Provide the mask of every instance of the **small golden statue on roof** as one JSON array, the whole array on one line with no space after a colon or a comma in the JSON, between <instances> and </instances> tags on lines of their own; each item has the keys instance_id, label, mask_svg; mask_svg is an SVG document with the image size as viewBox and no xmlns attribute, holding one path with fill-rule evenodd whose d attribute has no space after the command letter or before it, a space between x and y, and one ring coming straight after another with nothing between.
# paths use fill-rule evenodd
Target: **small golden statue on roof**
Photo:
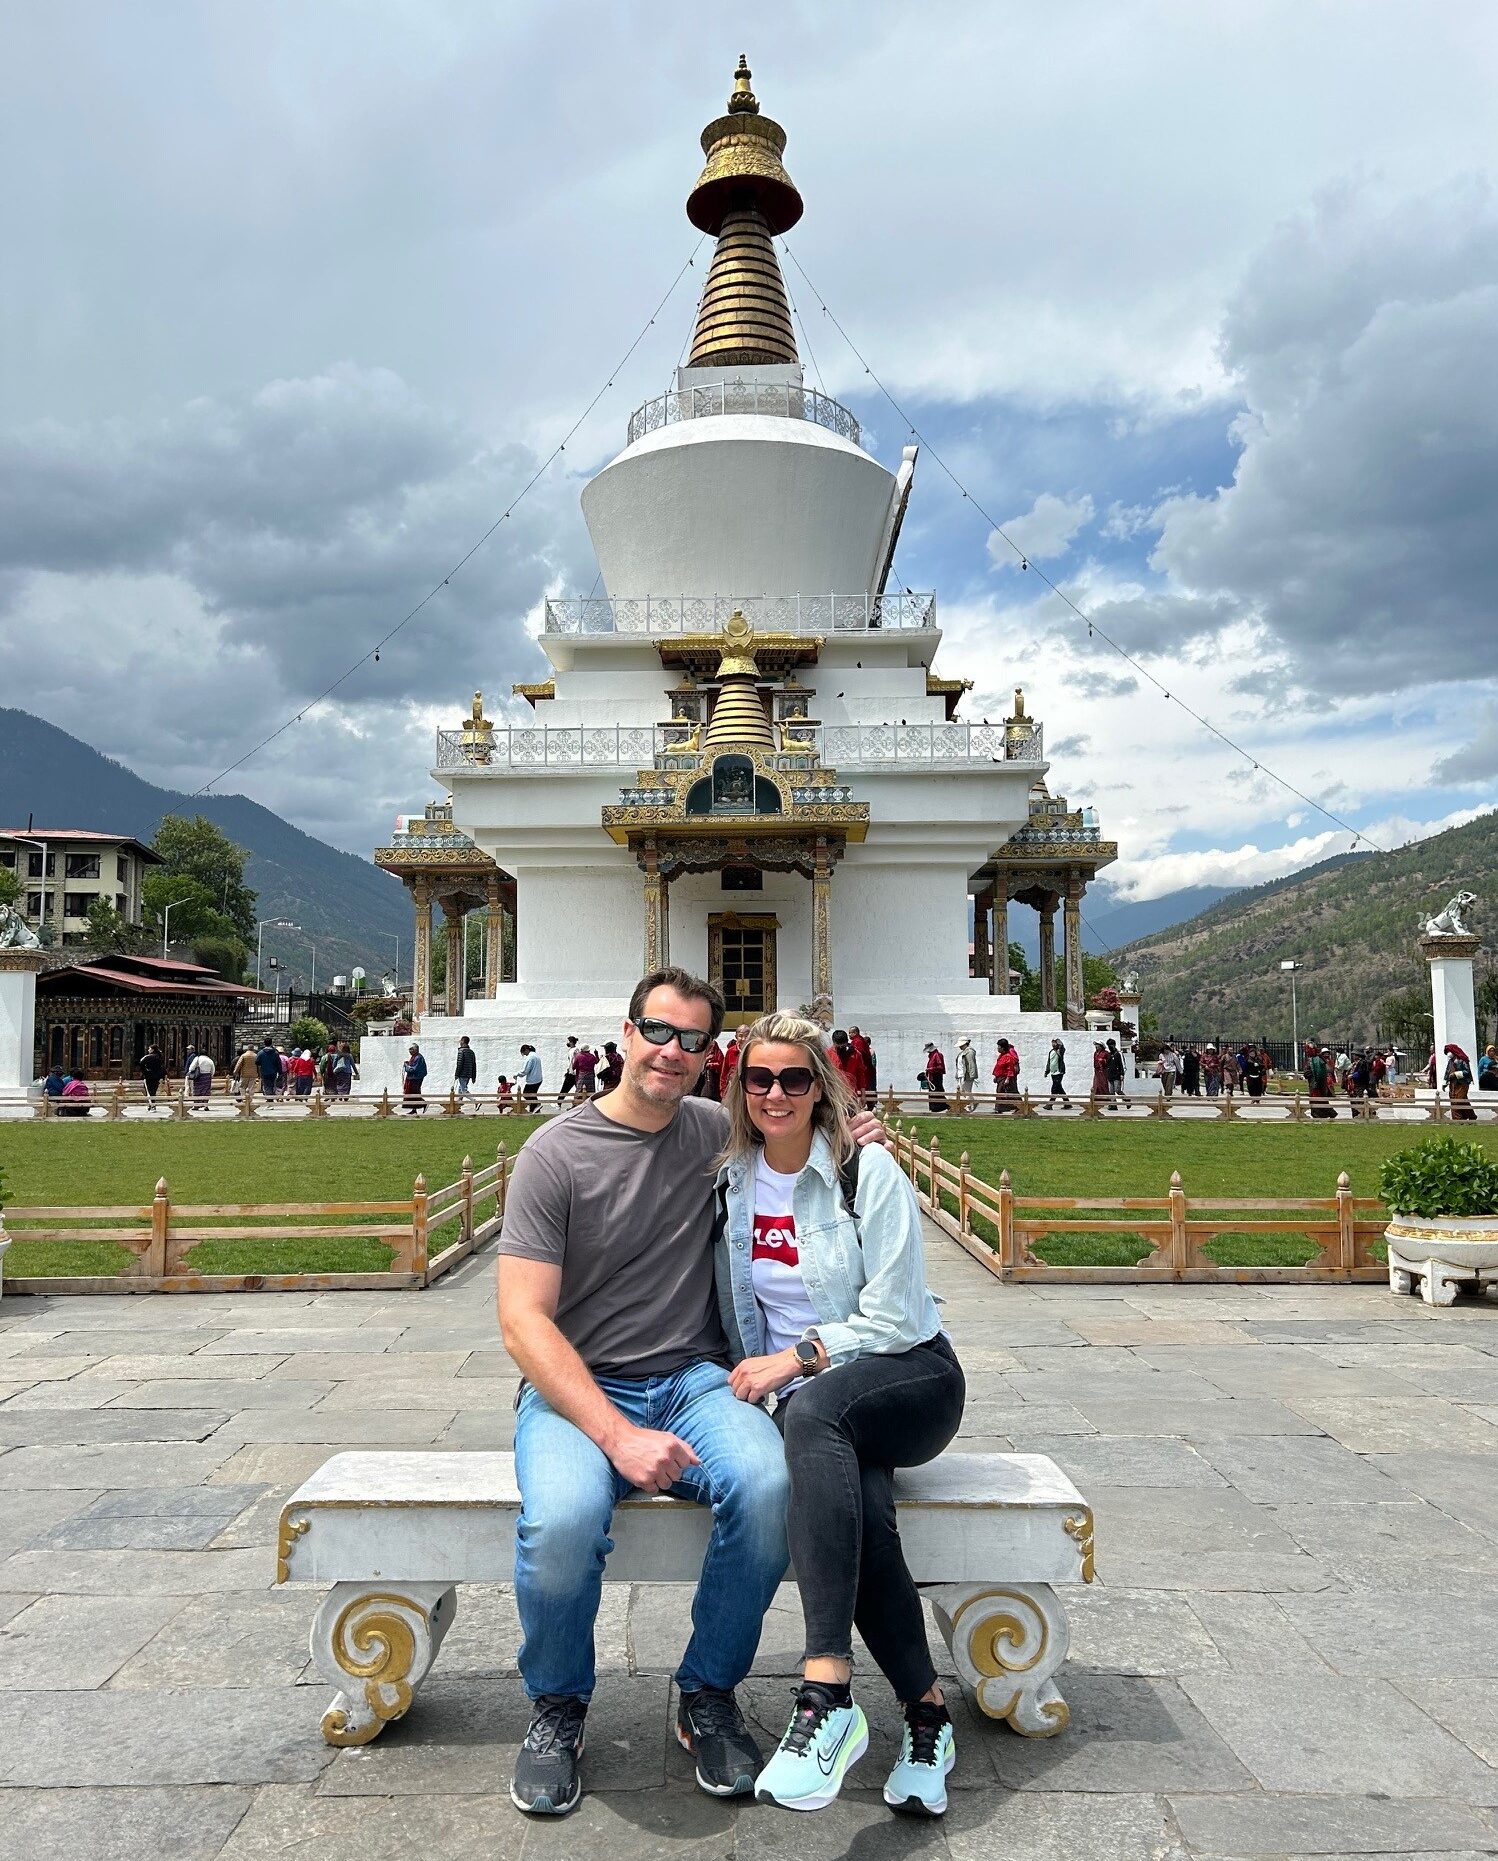
<instances>
[{"instance_id":1,"label":"small golden statue on roof","mask_svg":"<svg viewBox=\"0 0 1498 1861\"><path fill-rule=\"evenodd\" d=\"M475 691L470 715L463 724L460 742L460 750L465 759L472 762L487 764L492 758L495 746L494 728L484 715L481 691Z\"/></svg>"}]
</instances>

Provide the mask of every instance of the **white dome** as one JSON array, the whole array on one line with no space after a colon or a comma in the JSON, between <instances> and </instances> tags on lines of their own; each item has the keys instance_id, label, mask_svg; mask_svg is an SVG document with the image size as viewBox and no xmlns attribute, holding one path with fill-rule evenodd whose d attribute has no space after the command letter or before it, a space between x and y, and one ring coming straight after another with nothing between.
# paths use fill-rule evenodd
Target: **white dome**
<instances>
[{"instance_id":1,"label":"white dome","mask_svg":"<svg viewBox=\"0 0 1498 1861\"><path fill-rule=\"evenodd\" d=\"M807 420L759 413L687 420L642 436L617 456L582 492L582 506L607 593L614 599L652 595L860 594L872 592L895 487L894 476L852 442Z\"/></svg>"}]
</instances>

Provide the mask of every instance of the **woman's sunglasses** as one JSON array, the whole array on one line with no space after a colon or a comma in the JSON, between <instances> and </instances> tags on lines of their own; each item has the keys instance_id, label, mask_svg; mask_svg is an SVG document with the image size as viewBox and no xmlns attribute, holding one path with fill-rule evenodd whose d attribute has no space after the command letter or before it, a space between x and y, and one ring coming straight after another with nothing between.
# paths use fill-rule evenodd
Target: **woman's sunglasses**
<instances>
[{"instance_id":1,"label":"woman's sunglasses","mask_svg":"<svg viewBox=\"0 0 1498 1861\"><path fill-rule=\"evenodd\" d=\"M650 1043L660 1047L667 1046L674 1037L686 1054L695 1055L705 1052L712 1043L713 1037L710 1032L697 1028L681 1028L661 1019L645 1018L635 1024L639 1033Z\"/></svg>"},{"instance_id":2,"label":"woman's sunglasses","mask_svg":"<svg viewBox=\"0 0 1498 1861\"><path fill-rule=\"evenodd\" d=\"M741 1079L745 1092L755 1096L766 1096L777 1082L787 1097L797 1098L807 1095L814 1082L814 1074L810 1068L799 1066L788 1067L777 1073L766 1067L752 1065L742 1068Z\"/></svg>"}]
</instances>

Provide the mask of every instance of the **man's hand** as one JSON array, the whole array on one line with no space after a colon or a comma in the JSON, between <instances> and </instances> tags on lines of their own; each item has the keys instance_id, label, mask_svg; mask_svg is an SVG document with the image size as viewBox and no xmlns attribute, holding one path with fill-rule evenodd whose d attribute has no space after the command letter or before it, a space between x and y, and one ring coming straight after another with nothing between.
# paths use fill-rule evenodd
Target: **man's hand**
<instances>
[{"instance_id":1,"label":"man's hand","mask_svg":"<svg viewBox=\"0 0 1498 1861\"><path fill-rule=\"evenodd\" d=\"M869 1110L854 1111L850 1119L849 1129L856 1143L861 1147L874 1143L889 1148L889 1141L884 1124L878 1114Z\"/></svg>"},{"instance_id":2,"label":"man's hand","mask_svg":"<svg viewBox=\"0 0 1498 1861\"><path fill-rule=\"evenodd\" d=\"M806 1373L792 1348L775 1354L745 1359L732 1368L729 1379L732 1392L741 1401L754 1404L761 1403L768 1394L778 1390Z\"/></svg>"},{"instance_id":3,"label":"man's hand","mask_svg":"<svg viewBox=\"0 0 1498 1861\"><path fill-rule=\"evenodd\" d=\"M616 1469L633 1487L648 1494L665 1492L673 1486L687 1467L700 1464L699 1458L687 1443L669 1432L646 1429L626 1423L607 1447L608 1458Z\"/></svg>"}]
</instances>

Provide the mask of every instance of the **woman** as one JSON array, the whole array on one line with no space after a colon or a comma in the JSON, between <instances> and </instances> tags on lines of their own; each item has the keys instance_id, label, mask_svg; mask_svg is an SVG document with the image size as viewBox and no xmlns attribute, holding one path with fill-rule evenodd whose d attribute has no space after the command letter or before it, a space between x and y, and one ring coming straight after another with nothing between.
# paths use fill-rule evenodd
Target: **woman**
<instances>
[{"instance_id":1,"label":"woman","mask_svg":"<svg viewBox=\"0 0 1498 1861\"><path fill-rule=\"evenodd\" d=\"M1450 1115L1453 1121L1475 1121L1476 1113L1468 1100L1473 1076L1470 1061L1463 1048L1454 1043L1447 1043L1444 1048L1446 1063L1443 1075L1443 1083L1449 1098Z\"/></svg>"},{"instance_id":2,"label":"woman","mask_svg":"<svg viewBox=\"0 0 1498 1861\"><path fill-rule=\"evenodd\" d=\"M920 1600L901 1553L893 1501L893 1469L935 1459L957 1433L965 1395L964 1378L925 1283L920 1215L913 1190L889 1152L875 1146L855 1153L848 1126L851 1101L813 1023L790 1015L768 1015L746 1030L726 1097L730 1134L718 1177L724 1215L716 1255L719 1301L734 1363L730 1384L740 1400L761 1403L773 1396L790 1472L789 1540L806 1622L806 1660L787 1733L756 1781L756 1795L793 1809L816 1810L833 1801L848 1771L868 1747L867 1721L850 1693L852 1633L855 1624L905 1709L901 1754L885 1785L885 1801L903 1814L942 1815L946 1806L945 1778L955 1761L952 1727L929 1655Z\"/></svg>"},{"instance_id":3,"label":"woman","mask_svg":"<svg viewBox=\"0 0 1498 1861\"><path fill-rule=\"evenodd\" d=\"M1069 1110L1069 1098L1066 1093L1065 1084L1066 1061L1064 1043L1058 1038L1053 1038L1045 1060L1044 1071L1049 1080L1049 1089L1053 1110L1058 1097Z\"/></svg>"},{"instance_id":4,"label":"woman","mask_svg":"<svg viewBox=\"0 0 1498 1861\"><path fill-rule=\"evenodd\" d=\"M1203 1053L1201 1065L1206 1097L1215 1098L1220 1095L1222 1084L1222 1066L1221 1059L1214 1044L1209 1043Z\"/></svg>"},{"instance_id":5,"label":"woman","mask_svg":"<svg viewBox=\"0 0 1498 1861\"><path fill-rule=\"evenodd\" d=\"M992 1072L995 1088L995 1113L1014 1109L1003 1102L1006 1098L1018 1097L1019 1054L1005 1037L998 1037L996 1045L996 1054Z\"/></svg>"},{"instance_id":6,"label":"woman","mask_svg":"<svg viewBox=\"0 0 1498 1861\"><path fill-rule=\"evenodd\" d=\"M1111 1091L1108 1072L1108 1050L1104 1041L1096 1041L1092 1058L1092 1081L1091 1096L1096 1100L1109 1097Z\"/></svg>"},{"instance_id":7,"label":"woman","mask_svg":"<svg viewBox=\"0 0 1498 1861\"><path fill-rule=\"evenodd\" d=\"M1477 1083L1479 1090L1498 1091L1498 1046L1489 1044L1479 1059L1478 1066Z\"/></svg>"},{"instance_id":8,"label":"woman","mask_svg":"<svg viewBox=\"0 0 1498 1861\"><path fill-rule=\"evenodd\" d=\"M148 1106L151 1111L155 1111L157 1094L166 1072L166 1063L158 1045L154 1043L147 1048L140 1061L138 1069L142 1078Z\"/></svg>"}]
</instances>

